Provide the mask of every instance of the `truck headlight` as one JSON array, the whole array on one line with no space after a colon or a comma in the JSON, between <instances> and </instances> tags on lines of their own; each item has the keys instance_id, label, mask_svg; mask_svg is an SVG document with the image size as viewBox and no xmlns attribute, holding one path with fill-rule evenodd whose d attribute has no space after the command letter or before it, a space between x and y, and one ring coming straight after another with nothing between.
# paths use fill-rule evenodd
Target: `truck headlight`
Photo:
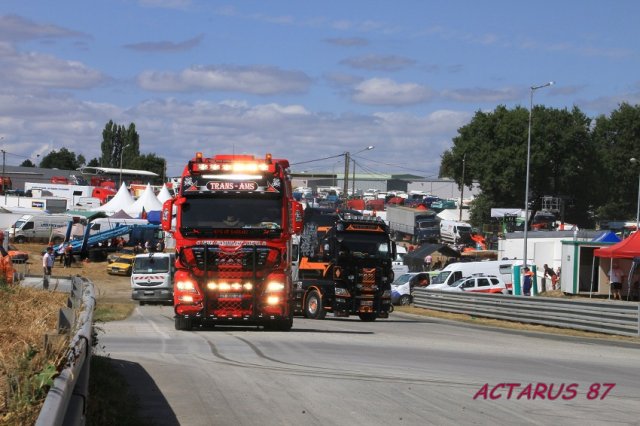
<instances>
[{"instance_id":1,"label":"truck headlight","mask_svg":"<svg viewBox=\"0 0 640 426\"><path fill-rule=\"evenodd\" d=\"M350 297L350 294L348 290L344 288L335 288L335 296L348 297Z\"/></svg>"},{"instance_id":2,"label":"truck headlight","mask_svg":"<svg viewBox=\"0 0 640 426\"><path fill-rule=\"evenodd\" d=\"M389 290L385 290L382 295L382 298L390 298L391 296L391 291Z\"/></svg>"},{"instance_id":3,"label":"truck headlight","mask_svg":"<svg viewBox=\"0 0 640 426\"><path fill-rule=\"evenodd\" d=\"M280 298L277 296L271 296L267 297L267 304L270 305L276 305L280 303Z\"/></svg>"},{"instance_id":4,"label":"truck headlight","mask_svg":"<svg viewBox=\"0 0 640 426\"><path fill-rule=\"evenodd\" d=\"M176 288L180 291L192 292L196 292L195 285L196 284L192 281L180 281L176 282Z\"/></svg>"},{"instance_id":5,"label":"truck headlight","mask_svg":"<svg viewBox=\"0 0 640 426\"><path fill-rule=\"evenodd\" d=\"M285 286L283 283L279 282L269 282L267 285L265 292L279 292L284 290Z\"/></svg>"}]
</instances>

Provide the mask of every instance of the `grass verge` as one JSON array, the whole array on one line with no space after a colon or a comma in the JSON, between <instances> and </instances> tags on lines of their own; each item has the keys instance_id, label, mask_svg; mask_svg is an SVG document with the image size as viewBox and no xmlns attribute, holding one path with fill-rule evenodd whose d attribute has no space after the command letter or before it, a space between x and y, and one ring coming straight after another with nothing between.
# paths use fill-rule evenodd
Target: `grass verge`
<instances>
[{"instance_id":1,"label":"grass verge","mask_svg":"<svg viewBox=\"0 0 640 426\"><path fill-rule=\"evenodd\" d=\"M0 283L0 358L0 425L15 425L34 424L49 389L58 373L64 365L68 340L67 336L57 334L57 323L59 308L66 306L67 295L21 287L10 284ZM45 334L55 335L45 348Z\"/></svg>"},{"instance_id":2,"label":"grass verge","mask_svg":"<svg viewBox=\"0 0 640 426\"><path fill-rule=\"evenodd\" d=\"M131 303L103 303L98 300L94 313L94 323L99 322L105 322L123 320L129 317L135 308L135 305Z\"/></svg>"}]
</instances>

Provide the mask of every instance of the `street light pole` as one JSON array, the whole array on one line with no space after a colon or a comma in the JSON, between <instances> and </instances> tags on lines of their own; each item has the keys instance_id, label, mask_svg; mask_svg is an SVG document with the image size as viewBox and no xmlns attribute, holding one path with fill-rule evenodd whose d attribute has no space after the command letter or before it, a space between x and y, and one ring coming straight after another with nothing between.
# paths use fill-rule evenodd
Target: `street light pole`
<instances>
[{"instance_id":1,"label":"street light pole","mask_svg":"<svg viewBox=\"0 0 640 426\"><path fill-rule=\"evenodd\" d=\"M119 186L119 187L122 186L122 179L123 161L123 156L124 150L131 144L126 144L128 145L124 145L121 149L120 156L120 174L119 181L120 179Z\"/></svg>"},{"instance_id":2,"label":"street light pole","mask_svg":"<svg viewBox=\"0 0 640 426\"><path fill-rule=\"evenodd\" d=\"M462 165L463 163L462 174L462 181L460 198L459 215L459 220L461 223L462 219L462 213L463 199L464 189L465 169L466 154L467 153L463 154L463 158Z\"/></svg>"},{"instance_id":3,"label":"street light pole","mask_svg":"<svg viewBox=\"0 0 640 426\"><path fill-rule=\"evenodd\" d=\"M533 103L533 97L534 91L555 84L551 81L542 85L530 87L530 103L528 127L527 149L526 166L525 202L525 211L524 234L523 266L528 267L527 250L528 236L529 192L529 184L530 162L531 140L532 115Z\"/></svg>"},{"instance_id":4,"label":"street light pole","mask_svg":"<svg viewBox=\"0 0 640 426\"><path fill-rule=\"evenodd\" d=\"M637 208L636 223L636 232L640 231L640 171L639 173L638 194ZM630 161L632 164L636 164L640 162L640 161L635 158L631 158Z\"/></svg>"}]
</instances>

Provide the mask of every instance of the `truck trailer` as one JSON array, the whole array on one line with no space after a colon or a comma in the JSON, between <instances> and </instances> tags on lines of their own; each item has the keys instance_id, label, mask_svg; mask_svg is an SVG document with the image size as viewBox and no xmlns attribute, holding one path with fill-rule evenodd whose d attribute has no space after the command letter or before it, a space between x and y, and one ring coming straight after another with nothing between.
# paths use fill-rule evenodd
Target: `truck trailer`
<instances>
[{"instance_id":1,"label":"truck trailer","mask_svg":"<svg viewBox=\"0 0 640 426\"><path fill-rule=\"evenodd\" d=\"M414 244L420 244L424 242L437 242L440 233L439 224L439 220L435 211L424 208L416 208L388 205L386 211L386 219L388 223L391 234L396 241L408 241Z\"/></svg>"}]
</instances>

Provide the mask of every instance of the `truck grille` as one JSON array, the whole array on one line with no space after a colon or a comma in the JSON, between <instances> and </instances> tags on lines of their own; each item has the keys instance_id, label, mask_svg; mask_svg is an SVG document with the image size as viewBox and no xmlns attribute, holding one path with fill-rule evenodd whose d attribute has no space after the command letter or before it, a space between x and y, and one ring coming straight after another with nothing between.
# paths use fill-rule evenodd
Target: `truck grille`
<instances>
[{"instance_id":1,"label":"truck grille","mask_svg":"<svg viewBox=\"0 0 640 426\"><path fill-rule=\"evenodd\" d=\"M363 290L367 291L371 291L376 284L376 268L362 268L362 286Z\"/></svg>"},{"instance_id":2,"label":"truck grille","mask_svg":"<svg viewBox=\"0 0 640 426\"><path fill-rule=\"evenodd\" d=\"M188 248L181 252L181 259L188 264L192 264L201 270L206 271L258 271L266 268L277 266L280 260L280 254L279 250L265 247L251 246L243 246L231 250L216 246L194 246Z\"/></svg>"}]
</instances>

